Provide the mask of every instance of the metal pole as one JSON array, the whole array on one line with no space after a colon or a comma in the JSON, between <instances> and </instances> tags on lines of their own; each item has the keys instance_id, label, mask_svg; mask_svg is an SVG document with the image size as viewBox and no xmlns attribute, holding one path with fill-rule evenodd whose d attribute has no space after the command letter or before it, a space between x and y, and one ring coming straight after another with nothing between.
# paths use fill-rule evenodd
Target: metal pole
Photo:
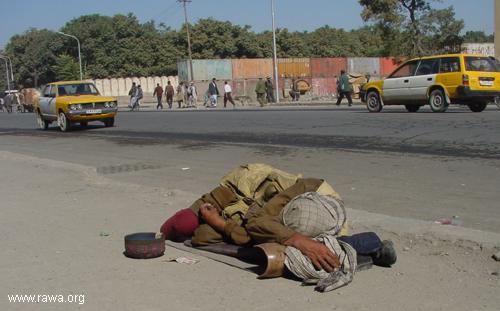
<instances>
[{"instance_id":1,"label":"metal pole","mask_svg":"<svg viewBox=\"0 0 500 311\"><path fill-rule=\"evenodd\" d=\"M11 89L9 77L9 68L7 60L3 55L0 55L0 58L4 60L6 69L6 75L8 91L12 90Z\"/></svg>"},{"instance_id":2,"label":"metal pole","mask_svg":"<svg viewBox=\"0 0 500 311\"><path fill-rule=\"evenodd\" d=\"M71 35L61 32L56 32L58 33L65 36L75 39L77 41L78 49L79 68L80 72L80 80L83 80L82 61L81 58L81 50L80 43L79 39L75 36Z\"/></svg>"},{"instance_id":3,"label":"metal pole","mask_svg":"<svg viewBox=\"0 0 500 311\"><path fill-rule=\"evenodd\" d=\"M276 43L276 37L275 16L275 4L274 0L271 0L272 12L272 18L273 38L273 57L274 73L275 83L276 99L276 103L280 103L279 95L279 91L278 70L277 50Z\"/></svg>"},{"instance_id":4,"label":"metal pole","mask_svg":"<svg viewBox=\"0 0 500 311\"><path fill-rule=\"evenodd\" d=\"M186 3L192 1L190 0L178 0L178 1L183 3L185 19L186 30L187 32L188 50L189 62L190 71L191 79L189 80L193 81L194 79L194 75L193 64L192 55L191 42L189 26L188 20Z\"/></svg>"},{"instance_id":5,"label":"metal pole","mask_svg":"<svg viewBox=\"0 0 500 311\"><path fill-rule=\"evenodd\" d=\"M14 83L13 71L12 66L12 62L11 58L5 55L1 55L6 58L7 58L9 62L10 68L11 81Z\"/></svg>"}]
</instances>

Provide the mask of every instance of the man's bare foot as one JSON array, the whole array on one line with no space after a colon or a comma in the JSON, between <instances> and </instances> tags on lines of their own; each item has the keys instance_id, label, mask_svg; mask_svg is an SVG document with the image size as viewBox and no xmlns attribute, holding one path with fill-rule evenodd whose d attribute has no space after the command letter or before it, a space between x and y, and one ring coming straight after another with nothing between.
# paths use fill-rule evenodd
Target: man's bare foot
<instances>
[{"instance_id":1,"label":"man's bare foot","mask_svg":"<svg viewBox=\"0 0 500 311\"><path fill-rule=\"evenodd\" d=\"M225 225L225 220L220 216L218 211L214 206L209 203L204 203L200 208L200 212L202 217L204 221L217 231L222 232L224 231Z\"/></svg>"}]
</instances>

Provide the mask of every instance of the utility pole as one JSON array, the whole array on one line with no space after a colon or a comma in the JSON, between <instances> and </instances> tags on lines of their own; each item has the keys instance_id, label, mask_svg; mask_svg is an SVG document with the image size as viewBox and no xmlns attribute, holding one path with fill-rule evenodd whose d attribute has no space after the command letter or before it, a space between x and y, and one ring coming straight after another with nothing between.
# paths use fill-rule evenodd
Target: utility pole
<instances>
[{"instance_id":1,"label":"utility pole","mask_svg":"<svg viewBox=\"0 0 500 311\"><path fill-rule=\"evenodd\" d=\"M495 20L495 51L496 59L500 60L500 0L495 0L494 16Z\"/></svg>"},{"instance_id":2,"label":"utility pole","mask_svg":"<svg viewBox=\"0 0 500 311\"><path fill-rule=\"evenodd\" d=\"M182 3L184 8L185 23L186 27L188 46L189 66L191 81L195 80L194 79L193 62L192 57L191 42L189 26L188 18L187 13L187 3L193 2L190 0L178 0L178 2Z\"/></svg>"},{"instance_id":3,"label":"utility pole","mask_svg":"<svg viewBox=\"0 0 500 311\"><path fill-rule=\"evenodd\" d=\"M279 103L280 99L279 98L279 83L278 78L279 80L278 73L278 63L277 56L276 37L275 16L275 4L274 0L271 0L272 14L272 18L273 38L273 61L275 84L275 89L276 95L275 93L276 99L276 103Z\"/></svg>"},{"instance_id":4,"label":"utility pole","mask_svg":"<svg viewBox=\"0 0 500 311\"><path fill-rule=\"evenodd\" d=\"M82 64L81 55L81 50L80 43L79 39L75 36L71 35L61 32L57 32L57 33L62 35L65 36L72 38L76 40L78 45L78 54L79 64L80 76L80 80L83 80Z\"/></svg>"}]
</instances>

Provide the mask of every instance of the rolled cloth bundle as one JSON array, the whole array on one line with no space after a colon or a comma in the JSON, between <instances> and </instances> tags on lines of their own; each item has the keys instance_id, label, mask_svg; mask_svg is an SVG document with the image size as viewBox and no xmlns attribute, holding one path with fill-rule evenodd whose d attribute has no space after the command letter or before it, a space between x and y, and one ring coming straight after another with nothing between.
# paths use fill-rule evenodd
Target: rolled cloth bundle
<instances>
[{"instance_id":1,"label":"rolled cloth bundle","mask_svg":"<svg viewBox=\"0 0 500 311\"><path fill-rule=\"evenodd\" d=\"M329 196L321 195L315 192L308 192L294 198L284 207L280 214L281 221L286 226L300 233L310 237L315 237L325 233L336 235L340 232L346 221L346 212L342 201Z\"/></svg>"},{"instance_id":2,"label":"rolled cloth bundle","mask_svg":"<svg viewBox=\"0 0 500 311\"><path fill-rule=\"evenodd\" d=\"M356 251L349 245L336 239L337 234L339 233L346 221L346 214L343 202L328 196L324 196L314 192L309 192L296 197L285 206L280 215L283 224L304 235L311 237L327 246L339 259L341 265L340 270L329 273L323 270L317 271L309 258L297 249L293 247L287 247L285 253L286 253L285 264L290 271L296 276L300 278L307 284L317 284L316 289L322 292L330 291L349 284L353 279L357 264L356 255Z\"/></svg>"}]
</instances>

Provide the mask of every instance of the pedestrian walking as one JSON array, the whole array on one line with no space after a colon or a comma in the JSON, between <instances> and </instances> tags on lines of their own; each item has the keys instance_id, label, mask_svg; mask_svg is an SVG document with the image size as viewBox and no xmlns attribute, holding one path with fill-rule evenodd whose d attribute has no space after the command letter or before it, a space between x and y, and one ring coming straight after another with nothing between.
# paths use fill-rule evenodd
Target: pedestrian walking
<instances>
[{"instance_id":1,"label":"pedestrian walking","mask_svg":"<svg viewBox=\"0 0 500 311\"><path fill-rule=\"evenodd\" d=\"M352 106L352 99L351 97L352 87L349 81L349 77L348 76L344 70L341 70L341 75L337 82L338 96L337 103L335 104L339 107L344 97L346 97L347 98L349 107Z\"/></svg>"},{"instance_id":2,"label":"pedestrian walking","mask_svg":"<svg viewBox=\"0 0 500 311\"><path fill-rule=\"evenodd\" d=\"M224 107L225 109L228 101L233 105L233 109L236 106L234 101L232 97L232 89L231 84L230 86L226 80L224 83Z\"/></svg>"},{"instance_id":3,"label":"pedestrian walking","mask_svg":"<svg viewBox=\"0 0 500 311\"><path fill-rule=\"evenodd\" d=\"M129 106L131 109L132 111L134 107L135 107L137 99L137 87L135 82L133 82L132 85L131 89L130 89L128 94L130 97L130 101Z\"/></svg>"},{"instance_id":4,"label":"pedestrian walking","mask_svg":"<svg viewBox=\"0 0 500 311\"><path fill-rule=\"evenodd\" d=\"M157 86L154 91L153 96L156 96L157 98L157 106L156 108L157 110L161 108L162 110L163 108L162 100L164 91L162 87L161 87L159 83L158 82Z\"/></svg>"},{"instance_id":5,"label":"pedestrian walking","mask_svg":"<svg viewBox=\"0 0 500 311\"><path fill-rule=\"evenodd\" d=\"M175 92L174 87L172 86L170 81L168 81L167 84L165 91L166 95L166 100L170 110L171 108L172 110L173 99Z\"/></svg>"},{"instance_id":6,"label":"pedestrian walking","mask_svg":"<svg viewBox=\"0 0 500 311\"><path fill-rule=\"evenodd\" d=\"M265 83L262 78L259 78L259 80L257 83L255 90L257 97L257 99L261 107L264 107L266 103L266 87Z\"/></svg>"},{"instance_id":7,"label":"pedestrian walking","mask_svg":"<svg viewBox=\"0 0 500 311\"><path fill-rule=\"evenodd\" d=\"M220 95L216 82L216 78L213 78L211 84L210 82L208 90L210 96L211 106L209 107L213 108L217 107L218 96Z\"/></svg>"},{"instance_id":8,"label":"pedestrian walking","mask_svg":"<svg viewBox=\"0 0 500 311\"><path fill-rule=\"evenodd\" d=\"M198 97L197 93L197 89L193 81L191 81L189 86L187 89L187 106L190 107L196 108L197 106L197 97Z\"/></svg>"},{"instance_id":9,"label":"pedestrian walking","mask_svg":"<svg viewBox=\"0 0 500 311\"><path fill-rule=\"evenodd\" d=\"M134 95L135 100L131 110L135 110L139 111L140 105L143 98L143 91L141 85L138 85L136 89L135 96Z\"/></svg>"},{"instance_id":10,"label":"pedestrian walking","mask_svg":"<svg viewBox=\"0 0 500 311\"><path fill-rule=\"evenodd\" d=\"M292 101L299 101L300 99L300 90L299 90L297 81L294 79L292 79L292 86L291 84L292 90L291 88L290 94L292 98Z\"/></svg>"},{"instance_id":11,"label":"pedestrian walking","mask_svg":"<svg viewBox=\"0 0 500 311\"><path fill-rule=\"evenodd\" d=\"M182 82L180 82L177 88L176 100L178 104L178 108L180 109L184 103L185 101L185 90L184 83Z\"/></svg>"},{"instance_id":12,"label":"pedestrian walking","mask_svg":"<svg viewBox=\"0 0 500 311\"><path fill-rule=\"evenodd\" d=\"M265 82L267 98L268 103L273 103L275 102L274 93L274 87L271 77L267 77L266 81Z\"/></svg>"}]
</instances>

